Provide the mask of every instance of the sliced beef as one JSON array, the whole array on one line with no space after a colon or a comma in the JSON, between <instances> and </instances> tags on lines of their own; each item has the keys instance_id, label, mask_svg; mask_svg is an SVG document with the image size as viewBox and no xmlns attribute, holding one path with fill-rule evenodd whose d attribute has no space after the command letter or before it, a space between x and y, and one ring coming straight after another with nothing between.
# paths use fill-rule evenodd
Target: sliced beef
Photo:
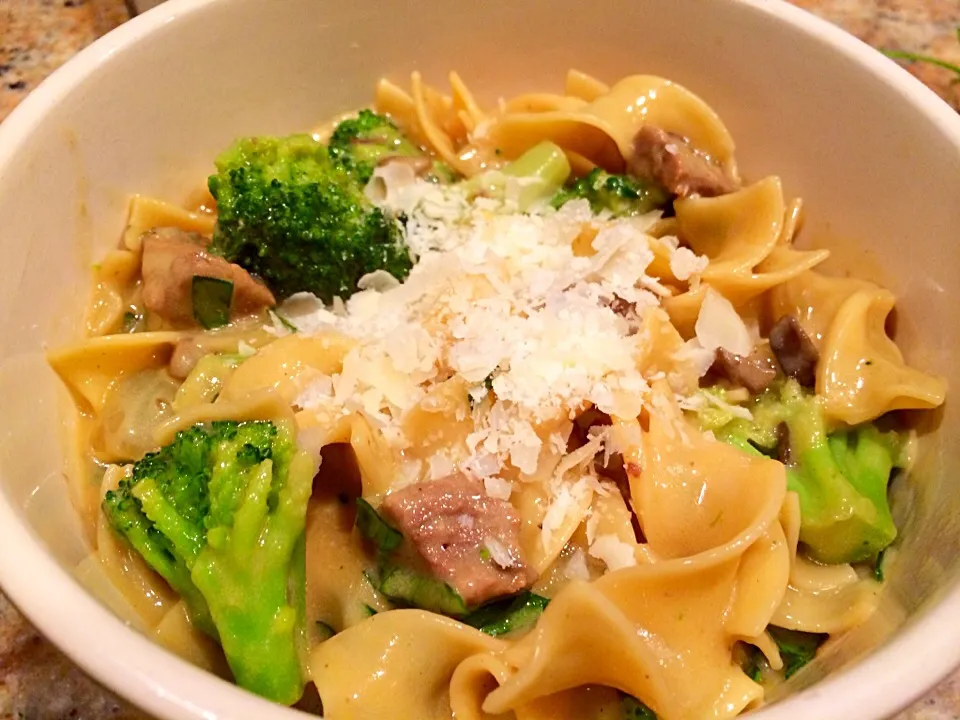
<instances>
[{"instance_id":1,"label":"sliced beef","mask_svg":"<svg viewBox=\"0 0 960 720\"><path fill-rule=\"evenodd\" d=\"M763 352L755 352L748 356L741 356L720 347L717 352L716 359L711 370L726 378L736 385L744 387L754 394L758 394L767 388L776 377L776 369L770 357Z\"/></svg>"},{"instance_id":2,"label":"sliced beef","mask_svg":"<svg viewBox=\"0 0 960 720\"><path fill-rule=\"evenodd\" d=\"M682 198L694 195L710 197L733 192L739 188L739 184L707 156L693 148L684 137L650 125L641 128L634 139L633 155L628 158L628 172L634 176L653 180L669 192Z\"/></svg>"},{"instance_id":3,"label":"sliced beef","mask_svg":"<svg viewBox=\"0 0 960 720\"><path fill-rule=\"evenodd\" d=\"M192 286L194 276L222 279L233 282L233 294L231 302L231 318L253 313L276 304L275 298L268 288L256 280L244 269L206 251L202 237L173 228L158 228L144 234L142 264L143 298L146 309L178 327L196 326L193 313Z\"/></svg>"},{"instance_id":4,"label":"sliced beef","mask_svg":"<svg viewBox=\"0 0 960 720\"><path fill-rule=\"evenodd\" d=\"M798 319L793 315L785 315L774 324L769 334L770 346L785 374L795 379L803 386L811 389L815 387L817 364L820 356L817 347L802 328Z\"/></svg>"},{"instance_id":5,"label":"sliced beef","mask_svg":"<svg viewBox=\"0 0 960 720\"><path fill-rule=\"evenodd\" d=\"M514 594L529 586L535 579L535 573L523 563L519 542L520 521L516 511L509 502L488 497L481 482L457 474L436 480L415 484L387 495L379 509L380 514L411 542L434 576L450 584L471 607L497 597ZM484 552L490 546L497 550Z\"/></svg>"}]
</instances>

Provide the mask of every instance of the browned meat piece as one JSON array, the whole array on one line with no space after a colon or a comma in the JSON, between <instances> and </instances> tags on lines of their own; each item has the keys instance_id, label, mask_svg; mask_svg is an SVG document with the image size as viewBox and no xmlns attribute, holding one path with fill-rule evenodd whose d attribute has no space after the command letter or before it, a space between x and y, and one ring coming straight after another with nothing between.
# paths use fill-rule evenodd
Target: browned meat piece
<instances>
[{"instance_id":1,"label":"browned meat piece","mask_svg":"<svg viewBox=\"0 0 960 720\"><path fill-rule=\"evenodd\" d=\"M457 474L436 480L415 484L387 495L379 509L380 514L411 542L434 576L450 584L470 606L479 605L493 598L517 593L530 585L536 579L533 571L524 564L519 544L520 520L515 510L509 502L488 497L481 482Z\"/></svg>"},{"instance_id":2,"label":"browned meat piece","mask_svg":"<svg viewBox=\"0 0 960 720\"><path fill-rule=\"evenodd\" d=\"M273 293L241 267L206 252L202 238L174 228L157 228L144 235L142 264L143 300L147 310L180 327L197 325L193 315L192 286L194 275L233 281L233 294L231 304L231 318L253 313L276 304Z\"/></svg>"},{"instance_id":3,"label":"browned meat piece","mask_svg":"<svg viewBox=\"0 0 960 720\"><path fill-rule=\"evenodd\" d=\"M770 345L784 373L795 379L804 387L814 388L816 379L816 370L819 357L819 353L816 346L802 328L797 318L792 315L785 315L778 320L771 329L769 336Z\"/></svg>"},{"instance_id":4,"label":"browned meat piece","mask_svg":"<svg viewBox=\"0 0 960 720\"><path fill-rule=\"evenodd\" d=\"M739 188L738 183L708 157L694 149L685 138L653 126L643 126L634 138L633 154L628 160L628 172L634 176L653 180L670 192L680 197L695 195L710 197L733 192Z\"/></svg>"},{"instance_id":5,"label":"browned meat piece","mask_svg":"<svg viewBox=\"0 0 960 720\"><path fill-rule=\"evenodd\" d=\"M717 352L716 359L712 369L735 384L744 387L754 394L760 393L772 383L776 376L776 369L770 357L763 352L755 352L748 356L740 356L720 347Z\"/></svg>"}]
</instances>

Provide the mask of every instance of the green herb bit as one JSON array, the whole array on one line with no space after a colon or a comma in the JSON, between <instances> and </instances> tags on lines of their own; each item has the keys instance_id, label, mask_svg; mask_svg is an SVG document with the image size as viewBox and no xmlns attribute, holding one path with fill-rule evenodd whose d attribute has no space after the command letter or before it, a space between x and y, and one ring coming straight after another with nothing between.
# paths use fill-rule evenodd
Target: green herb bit
<instances>
[{"instance_id":1,"label":"green herb bit","mask_svg":"<svg viewBox=\"0 0 960 720\"><path fill-rule=\"evenodd\" d=\"M388 553L398 549L403 539L402 534L387 523L365 499L359 497L356 502L357 506L356 526L363 536L374 543L382 553Z\"/></svg>"},{"instance_id":2,"label":"green herb bit","mask_svg":"<svg viewBox=\"0 0 960 720\"><path fill-rule=\"evenodd\" d=\"M763 668L766 663L765 657L761 651L754 646L744 643L738 643L743 652L740 663L743 671L750 679L759 684L763 682Z\"/></svg>"},{"instance_id":3,"label":"green herb bit","mask_svg":"<svg viewBox=\"0 0 960 720\"><path fill-rule=\"evenodd\" d=\"M885 571L883 564L887 548L883 548L878 554L875 562L873 574L876 581L881 583L885 581Z\"/></svg>"},{"instance_id":4,"label":"green herb bit","mask_svg":"<svg viewBox=\"0 0 960 720\"><path fill-rule=\"evenodd\" d=\"M363 612L366 617L371 617L379 613L377 610L368 604L363 604L362 609Z\"/></svg>"},{"instance_id":5,"label":"green herb bit","mask_svg":"<svg viewBox=\"0 0 960 720\"><path fill-rule=\"evenodd\" d=\"M506 635L532 628L548 604L548 599L530 592L525 592L514 598L485 606L473 612L464 619L464 623L476 628L488 635L495 636Z\"/></svg>"},{"instance_id":6,"label":"green herb bit","mask_svg":"<svg viewBox=\"0 0 960 720\"><path fill-rule=\"evenodd\" d=\"M136 332L139 328L140 322L142 320L142 316L132 311L128 311L124 313L122 320L122 332L128 334Z\"/></svg>"},{"instance_id":7,"label":"green herb bit","mask_svg":"<svg viewBox=\"0 0 960 720\"><path fill-rule=\"evenodd\" d=\"M788 679L811 661L819 648L827 638L827 634L809 633L785 629L769 625L768 631L778 647L784 664L784 676Z\"/></svg>"},{"instance_id":8,"label":"green herb bit","mask_svg":"<svg viewBox=\"0 0 960 720\"><path fill-rule=\"evenodd\" d=\"M637 699L628 695L624 695L621 700L620 706L623 720L658 720L657 715L648 707Z\"/></svg>"},{"instance_id":9,"label":"green herb bit","mask_svg":"<svg viewBox=\"0 0 960 720\"><path fill-rule=\"evenodd\" d=\"M387 566L382 572L379 588L380 592L391 600L401 604L453 617L464 617L467 613L467 606L462 597L449 585L437 579L425 576L403 567L395 566Z\"/></svg>"},{"instance_id":10,"label":"green herb bit","mask_svg":"<svg viewBox=\"0 0 960 720\"><path fill-rule=\"evenodd\" d=\"M192 300L194 317L205 329L214 329L228 324L230 320L230 310L234 289L234 285L232 281L219 278L195 275L192 280Z\"/></svg>"}]
</instances>

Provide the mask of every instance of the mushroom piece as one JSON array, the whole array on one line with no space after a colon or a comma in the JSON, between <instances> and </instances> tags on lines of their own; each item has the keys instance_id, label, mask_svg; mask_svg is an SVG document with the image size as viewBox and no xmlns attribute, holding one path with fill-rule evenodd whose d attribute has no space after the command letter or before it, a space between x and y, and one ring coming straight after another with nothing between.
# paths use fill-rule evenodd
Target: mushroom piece
<instances>
[{"instance_id":1,"label":"mushroom piece","mask_svg":"<svg viewBox=\"0 0 960 720\"><path fill-rule=\"evenodd\" d=\"M744 387L753 394L758 394L767 388L776 378L776 369L769 355L759 350L755 351L748 356L737 355L723 348L719 348L712 369L735 384Z\"/></svg>"},{"instance_id":2,"label":"mushroom piece","mask_svg":"<svg viewBox=\"0 0 960 720\"><path fill-rule=\"evenodd\" d=\"M797 380L804 387L813 389L816 381L816 370L819 357L819 352L815 344L802 328L798 319L793 315L785 315L774 324L769 335L770 346L785 374Z\"/></svg>"}]
</instances>

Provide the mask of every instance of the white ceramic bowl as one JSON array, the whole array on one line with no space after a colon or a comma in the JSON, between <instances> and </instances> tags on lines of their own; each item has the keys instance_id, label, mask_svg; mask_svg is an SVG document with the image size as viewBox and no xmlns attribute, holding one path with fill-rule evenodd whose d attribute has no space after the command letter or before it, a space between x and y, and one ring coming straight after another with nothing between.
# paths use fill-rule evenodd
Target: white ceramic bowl
<instances>
[{"instance_id":1,"label":"white ceramic bowl","mask_svg":"<svg viewBox=\"0 0 960 720\"><path fill-rule=\"evenodd\" d=\"M239 134L290 132L368 102L377 76L419 68L436 79L455 66L486 99L528 88L557 87L571 64L608 79L635 72L661 74L689 86L718 110L738 141L740 166L748 178L780 173L788 191L807 200L807 236L829 243L859 274L880 275L901 296L899 336L911 359L960 383L956 360L960 269L960 118L903 70L837 29L778 0L489 0L469 4L440 0L377 3L372 0L173 0L121 27L86 50L37 89L0 127L0 398L0 581L8 595L45 634L100 681L160 718L294 718L298 713L264 702L177 659L126 626L77 582L72 574L84 552L62 479L60 391L42 360L42 348L75 336L89 284L88 266L119 238L128 193L136 191L180 201L209 171L213 156ZM960 540L960 491L956 448L960 420L951 401L935 437L926 443L913 483L898 489L904 544L878 619L850 635L830 662L831 677L757 714L771 720L882 718L918 697L960 662L960 585L956 583Z\"/></svg>"}]
</instances>

